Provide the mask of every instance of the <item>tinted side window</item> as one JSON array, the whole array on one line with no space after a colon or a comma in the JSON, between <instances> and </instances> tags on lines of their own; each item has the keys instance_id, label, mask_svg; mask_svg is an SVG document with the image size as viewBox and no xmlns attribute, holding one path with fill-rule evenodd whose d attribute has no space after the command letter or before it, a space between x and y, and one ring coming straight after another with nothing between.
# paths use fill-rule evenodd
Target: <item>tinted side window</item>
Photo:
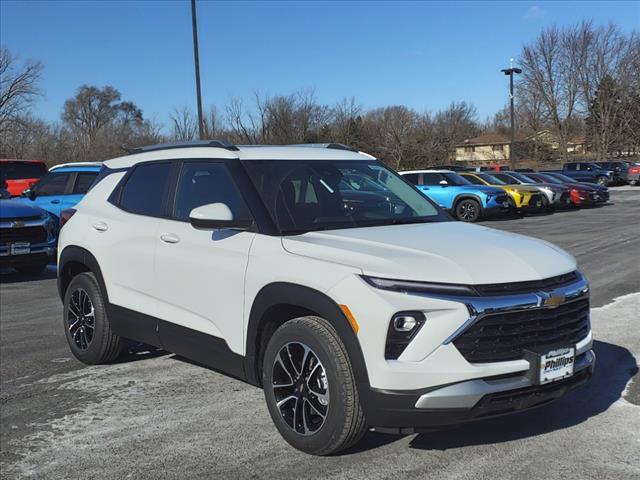
<instances>
[{"instance_id":1,"label":"tinted side window","mask_svg":"<svg viewBox=\"0 0 640 480\"><path fill-rule=\"evenodd\" d=\"M464 175L463 178L464 178L468 181L473 184L480 185L484 185L484 183L478 178L474 176L470 175Z\"/></svg>"},{"instance_id":2,"label":"tinted side window","mask_svg":"<svg viewBox=\"0 0 640 480\"><path fill-rule=\"evenodd\" d=\"M203 205L215 203L224 203L229 207L236 219L249 219L250 215L247 207L241 195L224 165L220 163L206 162L185 162L180 173L176 194L174 217L181 220L187 220L191 211L195 208Z\"/></svg>"},{"instance_id":3,"label":"tinted side window","mask_svg":"<svg viewBox=\"0 0 640 480\"><path fill-rule=\"evenodd\" d=\"M142 164L138 166L132 171L123 188L119 204L121 208L132 213L150 216L160 216L162 212L168 180L170 176L172 165L168 163Z\"/></svg>"},{"instance_id":4,"label":"tinted side window","mask_svg":"<svg viewBox=\"0 0 640 480\"><path fill-rule=\"evenodd\" d=\"M95 180L99 172L78 172L73 190L73 194L85 194L89 189Z\"/></svg>"},{"instance_id":5,"label":"tinted side window","mask_svg":"<svg viewBox=\"0 0 640 480\"><path fill-rule=\"evenodd\" d=\"M566 170L576 170L577 168L576 164L567 164L566 166Z\"/></svg>"},{"instance_id":6,"label":"tinted side window","mask_svg":"<svg viewBox=\"0 0 640 480\"><path fill-rule=\"evenodd\" d=\"M419 181L419 174L413 173L411 174L404 174L403 177L404 178L408 181L414 185L418 185Z\"/></svg>"},{"instance_id":7,"label":"tinted side window","mask_svg":"<svg viewBox=\"0 0 640 480\"><path fill-rule=\"evenodd\" d=\"M436 173L423 173L423 185L439 185L439 182L443 180L444 179L440 174Z\"/></svg>"},{"instance_id":8,"label":"tinted side window","mask_svg":"<svg viewBox=\"0 0 640 480\"><path fill-rule=\"evenodd\" d=\"M40 196L53 195L60 195L64 194L68 182L71 176L71 173L51 173L42 178L33 188L36 193Z\"/></svg>"}]
</instances>

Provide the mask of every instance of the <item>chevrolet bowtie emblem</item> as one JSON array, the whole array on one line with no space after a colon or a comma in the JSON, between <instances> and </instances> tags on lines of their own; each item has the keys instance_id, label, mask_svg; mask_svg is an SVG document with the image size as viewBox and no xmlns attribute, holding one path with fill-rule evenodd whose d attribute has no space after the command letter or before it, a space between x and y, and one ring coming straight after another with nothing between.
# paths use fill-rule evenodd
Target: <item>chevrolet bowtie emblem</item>
<instances>
[{"instance_id":1,"label":"chevrolet bowtie emblem","mask_svg":"<svg viewBox=\"0 0 640 480\"><path fill-rule=\"evenodd\" d=\"M553 308L558 306L565 302L565 296L563 295L552 295L547 298L542 299L542 305L547 307L551 307Z\"/></svg>"}]
</instances>

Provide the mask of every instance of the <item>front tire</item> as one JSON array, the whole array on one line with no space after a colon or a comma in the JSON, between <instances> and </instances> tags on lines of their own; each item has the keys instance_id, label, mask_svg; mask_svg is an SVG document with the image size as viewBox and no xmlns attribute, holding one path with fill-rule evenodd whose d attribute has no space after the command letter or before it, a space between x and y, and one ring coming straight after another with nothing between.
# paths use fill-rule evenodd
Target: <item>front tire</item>
<instances>
[{"instance_id":1,"label":"front tire","mask_svg":"<svg viewBox=\"0 0 640 480\"><path fill-rule=\"evenodd\" d=\"M366 429L365 419L347 352L335 329L325 319L314 316L306 316L289 321L277 329L269 341L264 355L262 380L267 406L275 426L286 441L296 449L315 455L328 455L348 448L360 440Z\"/></svg>"},{"instance_id":2,"label":"front tire","mask_svg":"<svg viewBox=\"0 0 640 480\"><path fill-rule=\"evenodd\" d=\"M479 202L475 200L471 199L462 199L456 206L455 213L458 220L466 222L475 222L479 220L481 215L481 208Z\"/></svg>"},{"instance_id":3,"label":"front tire","mask_svg":"<svg viewBox=\"0 0 640 480\"><path fill-rule=\"evenodd\" d=\"M112 362L119 356L123 349L123 340L112 332L106 309L106 303L99 285L93 273L85 272L74 277L67 288L64 301L63 318L65 333L70 349L76 358L86 364L99 364Z\"/></svg>"}]
</instances>

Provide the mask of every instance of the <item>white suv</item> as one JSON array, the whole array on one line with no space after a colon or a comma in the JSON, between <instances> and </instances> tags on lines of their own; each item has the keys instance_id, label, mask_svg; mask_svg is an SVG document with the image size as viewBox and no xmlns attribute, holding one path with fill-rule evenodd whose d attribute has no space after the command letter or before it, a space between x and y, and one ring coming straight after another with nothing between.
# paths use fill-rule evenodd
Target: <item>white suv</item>
<instances>
[{"instance_id":1,"label":"white suv","mask_svg":"<svg viewBox=\"0 0 640 480\"><path fill-rule=\"evenodd\" d=\"M73 212L65 212L59 245L59 291L64 303L64 327L72 353L85 364L112 362L131 340L161 347L263 388L269 412L282 436L294 447L313 454L328 454L354 445L368 428L385 432L406 433L508 413L543 404L588 381L594 366L587 283L570 255L547 242L453 221L405 180L372 157L335 144L285 147L240 146L210 141L148 147L106 162L95 184Z\"/></svg>"}]
</instances>

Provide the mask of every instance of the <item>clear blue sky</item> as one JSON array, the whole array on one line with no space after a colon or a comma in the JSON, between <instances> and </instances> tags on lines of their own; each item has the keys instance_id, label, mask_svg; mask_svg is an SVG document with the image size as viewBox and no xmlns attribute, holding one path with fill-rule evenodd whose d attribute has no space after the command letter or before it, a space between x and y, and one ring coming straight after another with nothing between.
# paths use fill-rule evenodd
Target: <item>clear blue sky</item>
<instances>
[{"instance_id":1,"label":"clear blue sky","mask_svg":"<svg viewBox=\"0 0 640 480\"><path fill-rule=\"evenodd\" d=\"M627 31L640 26L640 2L303 2L216 2L199 0L198 7L203 103L222 105L232 96L250 97L256 89L269 94L290 93L301 88L314 88L319 101L331 104L344 97L354 96L366 108L402 103L419 111L440 109L455 100L468 100L477 106L481 120L505 105L508 83L499 70L508 65L509 57L517 57L523 43L532 40L543 26L570 24L586 18L601 23L613 21ZM143 109L145 116L168 126L168 113L176 106L195 105L190 5L188 1L0 1L0 39L16 56L41 60L45 67L42 85L45 95L36 105L36 114L48 120L59 120L62 105L81 84L112 85Z\"/></svg>"}]
</instances>

